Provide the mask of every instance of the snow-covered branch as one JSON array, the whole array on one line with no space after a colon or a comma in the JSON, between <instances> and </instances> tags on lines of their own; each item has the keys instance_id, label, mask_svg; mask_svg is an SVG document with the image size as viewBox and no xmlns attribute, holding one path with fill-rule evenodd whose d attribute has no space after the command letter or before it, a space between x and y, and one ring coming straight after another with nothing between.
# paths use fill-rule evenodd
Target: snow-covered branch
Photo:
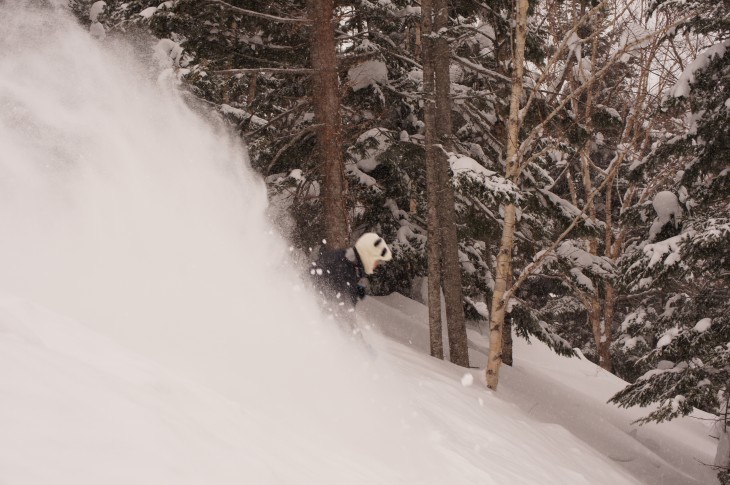
<instances>
[{"instance_id":1,"label":"snow-covered branch","mask_svg":"<svg viewBox=\"0 0 730 485\"><path fill-rule=\"evenodd\" d=\"M451 59L468 68L476 72L495 78L501 79L509 82L512 79L495 71L487 69L464 58L456 55L452 55Z\"/></svg>"},{"instance_id":2,"label":"snow-covered branch","mask_svg":"<svg viewBox=\"0 0 730 485\"><path fill-rule=\"evenodd\" d=\"M601 69L585 82L563 99L558 106L553 109L541 122L532 129L530 133L521 144L518 153L518 158L524 155L524 154L536 139L543 131L546 125L562 111L572 101L579 98L584 92L590 88L608 72L621 58L625 54L646 41L659 35L665 33L681 24L686 19L682 19L639 38L632 42L625 45L608 59ZM521 113L525 113L532 98L532 96L521 110Z\"/></svg>"},{"instance_id":3,"label":"snow-covered branch","mask_svg":"<svg viewBox=\"0 0 730 485\"><path fill-rule=\"evenodd\" d=\"M220 5L227 9L249 16L266 19L274 22L283 23L294 23L311 24L312 20L305 18L288 18L262 13L241 8L230 4L221 0L208 0L206 2Z\"/></svg>"},{"instance_id":4,"label":"snow-covered branch","mask_svg":"<svg viewBox=\"0 0 730 485\"><path fill-rule=\"evenodd\" d=\"M618 150L606 171L606 176L599 186L593 189L588 195L586 199L586 203L578 215L576 214L570 224L561 234L555 242L534 261L524 269L522 273L509 290L506 291L503 300L508 302L511 295L514 294L530 274L537 270L543 263L547 257L551 255L576 226L593 204L594 199L607 185L611 183L626 156L628 149L639 136L639 130L634 130L634 127L638 121L639 117L639 110L635 110L625 126L621 138L622 140L626 138L628 134L632 134L631 139L628 143L621 143ZM539 131L533 130L531 136ZM603 72L607 67L598 72ZM594 76L594 80L599 76Z\"/></svg>"},{"instance_id":5,"label":"snow-covered branch","mask_svg":"<svg viewBox=\"0 0 730 485\"><path fill-rule=\"evenodd\" d=\"M229 69L212 71L213 74L233 75L240 74L252 74L265 72L279 74L290 74L294 75L307 74L311 74L315 72L315 69L305 68L272 68L263 67L259 68L249 68Z\"/></svg>"},{"instance_id":6,"label":"snow-covered branch","mask_svg":"<svg viewBox=\"0 0 730 485\"><path fill-rule=\"evenodd\" d=\"M277 121L285 117L295 113L310 105L305 103L304 104L300 104L289 110L283 112L271 119L267 121L265 125L261 126L255 130L244 134L244 137L248 138L264 130L270 126Z\"/></svg>"}]
</instances>

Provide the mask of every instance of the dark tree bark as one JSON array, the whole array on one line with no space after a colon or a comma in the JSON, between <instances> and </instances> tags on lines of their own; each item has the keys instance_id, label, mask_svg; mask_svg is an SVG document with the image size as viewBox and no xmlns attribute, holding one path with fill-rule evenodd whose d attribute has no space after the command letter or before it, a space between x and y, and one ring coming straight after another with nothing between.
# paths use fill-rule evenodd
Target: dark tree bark
<instances>
[{"instance_id":1,"label":"dark tree bark","mask_svg":"<svg viewBox=\"0 0 730 485\"><path fill-rule=\"evenodd\" d=\"M339 111L340 103L333 16L334 0L308 0L308 10L311 23L311 62L314 72L312 77L315 118L319 125L317 140L317 151L323 176L322 193L325 229L325 236L330 247L341 248L346 247L349 243L348 217L346 204L347 184L344 173L344 163L342 149L341 125Z\"/></svg>"},{"instance_id":2,"label":"dark tree bark","mask_svg":"<svg viewBox=\"0 0 730 485\"><path fill-rule=\"evenodd\" d=\"M439 159L435 144L436 107L435 98L435 82L433 56L433 40L425 34L421 40L423 60L424 120L426 126L425 139L427 186L427 228L429 236L427 249L428 265L428 298L430 341L430 350L432 356L440 359L444 359L441 313L441 238L433 236L439 233L439 194L437 189L439 176ZM422 0L422 25L421 32L427 34L432 31L432 0Z\"/></svg>"},{"instance_id":3,"label":"dark tree bark","mask_svg":"<svg viewBox=\"0 0 730 485\"><path fill-rule=\"evenodd\" d=\"M512 318L510 313L506 313L504 321L503 334L502 359L502 363L509 366L513 366L513 350L512 327Z\"/></svg>"},{"instance_id":4,"label":"dark tree bark","mask_svg":"<svg viewBox=\"0 0 730 485\"><path fill-rule=\"evenodd\" d=\"M443 0L428 0L422 3L422 39L424 74L427 174L429 209L429 277L429 312L433 353L434 339L441 340L440 293L443 288L446 311L450 359L454 363L465 367L469 365L462 290L460 262L458 256L458 241L456 229L455 201L445 149L450 147L452 134L449 65L450 50L446 37L434 35L447 27L448 19L447 1Z\"/></svg>"},{"instance_id":5,"label":"dark tree bark","mask_svg":"<svg viewBox=\"0 0 730 485\"><path fill-rule=\"evenodd\" d=\"M502 339L503 337L502 351L502 363L512 367L513 363L513 350L512 327L512 316L509 311L505 314ZM511 277L507 284L508 288L512 286L512 279Z\"/></svg>"},{"instance_id":6,"label":"dark tree bark","mask_svg":"<svg viewBox=\"0 0 730 485\"><path fill-rule=\"evenodd\" d=\"M455 200L447 156L444 150L439 150L438 156L439 168L438 190L441 194L439 208L439 218L442 260L441 276L445 302L450 356L451 362L467 368L469 363L462 290L461 269L458 253L458 243L455 208ZM446 38L442 33L448 28L448 0L433 0L434 19L433 31L437 33L432 50L435 75L436 135L445 150L452 149L452 131L450 90L451 84L449 72L450 62L450 48Z\"/></svg>"}]
</instances>

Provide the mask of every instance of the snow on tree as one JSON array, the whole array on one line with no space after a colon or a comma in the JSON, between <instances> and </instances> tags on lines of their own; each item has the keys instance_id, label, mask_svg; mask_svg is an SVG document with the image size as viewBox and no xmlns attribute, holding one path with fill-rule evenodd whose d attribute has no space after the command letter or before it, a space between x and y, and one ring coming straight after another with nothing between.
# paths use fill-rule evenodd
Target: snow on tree
<instances>
[{"instance_id":1,"label":"snow on tree","mask_svg":"<svg viewBox=\"0 0 730 485\"><path fill-rule=\"evenodd\" d=\"M686 414L696 407L718 414L727 395L730 378L730 204L730 187L727 155L730 151L730 111L726 105L730 90L730 50L725 47L730 31L727 3L703 1L677 3L658 1L656 8L672 10L687 19L677 30L705 34L712 43L680 76L666 103L667 111L687 120L684 132L656 145L646 160L632 167L635 174L649 178L668 168L672 169L675 200L661 191L654 200L655 216L645 238L634 243L624 265L623 285L630 291L641 292L654 291L641 301L647 316L643 331L651 348L638 359L650 369L637 380L611 399L623 406L657 404L658 408L647 415L644 420L662 421ZM721 440L716 463L728 464L726 440ZM719 468L722 483L730 483L728 468ZM629 322L625 342L629 342L633 325ZM726 429L727 421L722 415L722 428Z\"/></svg>"},{"instance_id":2,"label":"snow on tree","mask_svg":"<svg viewBox=\"0 0 730 485\"><path fill-rule=\"evenodd\" d=\"M683 211L680 205L677 197L673 192L667 191L661 191L654 196L652 203L653 208L656 213L656 217L649 230L649 241L655 240L661 231L669 224L671 228L676 230L681 223Z\"/></svg>"}]
</instances>

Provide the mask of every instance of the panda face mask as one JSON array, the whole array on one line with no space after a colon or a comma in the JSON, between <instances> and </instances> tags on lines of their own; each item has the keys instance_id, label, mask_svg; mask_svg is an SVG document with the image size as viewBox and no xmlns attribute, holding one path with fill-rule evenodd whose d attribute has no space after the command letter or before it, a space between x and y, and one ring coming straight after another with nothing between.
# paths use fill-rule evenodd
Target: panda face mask
<instances>
[{"instance_id":1,"label":"panda face mask","mask_svg":"<svg viewBox=\"0 0 730 485\"><path fill-rule=\"evenodd\" d=\"M386 262L392 260L392 252L382 238L375 233L365 233L356 242L355 247L362 262L366 274L370 275L381 262Z\"/></svg>"}]
</instances>

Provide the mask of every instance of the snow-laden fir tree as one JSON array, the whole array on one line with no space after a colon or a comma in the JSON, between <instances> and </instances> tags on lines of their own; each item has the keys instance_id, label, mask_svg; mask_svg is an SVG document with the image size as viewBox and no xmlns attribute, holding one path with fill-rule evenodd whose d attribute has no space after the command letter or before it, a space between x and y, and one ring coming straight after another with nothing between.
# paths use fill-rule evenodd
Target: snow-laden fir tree
<instances>
[{"instance_id":1,"label":"snow-laden fir tree","mask_svg":"<svg viewBox=\"0 0 730 485\"><path fill-rule=\"evenodd\" d=\"M710 46L688 65L670 92L667 108L682 118L686 129L682 134L657 145L644 164L635 167L635 172L651 177L668 168L676 174L672 186L654 196L652 203L653 217L648 219L644 240L634 245L624 264L623 284L631 291L638 293L660 288L662 293L644 300L624 326L625 338L649 351L639 359L651 369L611 399L624 406L657 404L657 408L645 417L643 421L662 421L686 414L697 408L716 413L727 409L730 387L730 160L730 5L726 2L695 1L682 3L658 2L657 8L671 8L689 19L677 32L688 31L704 34ZM722 482L729 483L730 447L727 416L721 414L721 424L716 428L720 444L716 461Z\"/></svg>"}]
</instances>

